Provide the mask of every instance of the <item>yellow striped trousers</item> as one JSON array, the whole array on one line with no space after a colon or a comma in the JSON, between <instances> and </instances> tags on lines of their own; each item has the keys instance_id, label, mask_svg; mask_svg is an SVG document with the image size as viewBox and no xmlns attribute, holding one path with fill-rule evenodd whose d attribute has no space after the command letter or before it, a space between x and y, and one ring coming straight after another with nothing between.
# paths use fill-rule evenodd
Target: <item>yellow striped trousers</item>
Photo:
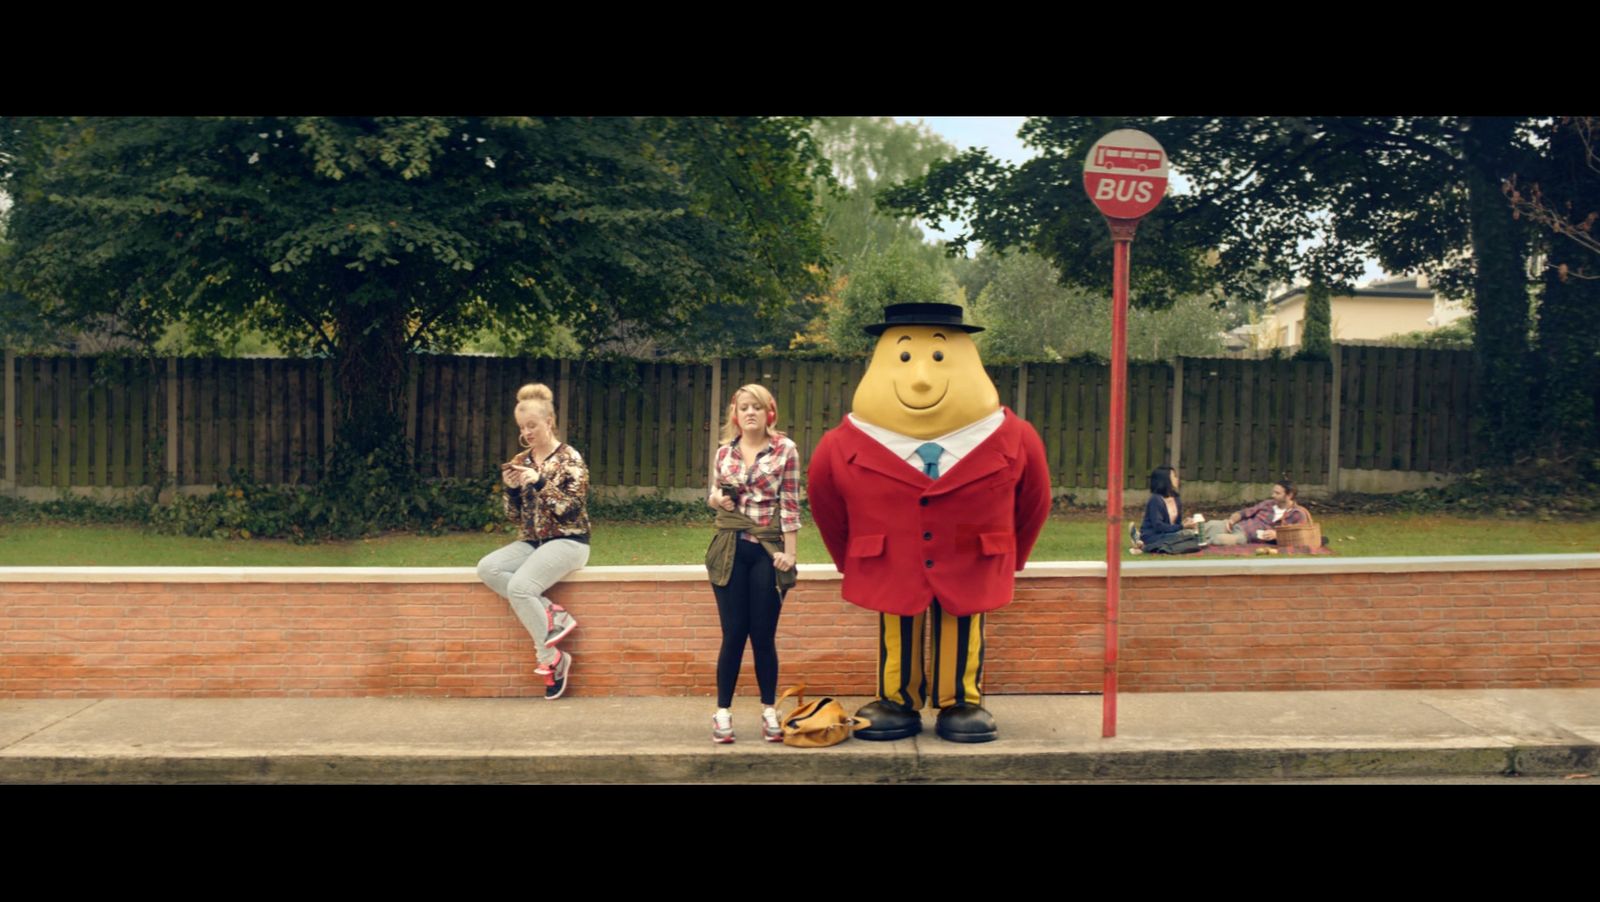
<instances>
[{"instance_id":1,"label":"yellow striped trousers","mask_svg":"<svg viewBox=\"0 0 1600 902\"><path fill-rule=\"evenodd\" d=\"M981 704L984 650L983 615L957 616L944 612L936 599L928 610L911 617L880 613L878 697L918 711L930 697L937 709ZM923 628L925 619L932 619L933 687L930 696L923 652Z\"/></svg>"}]
</instances>

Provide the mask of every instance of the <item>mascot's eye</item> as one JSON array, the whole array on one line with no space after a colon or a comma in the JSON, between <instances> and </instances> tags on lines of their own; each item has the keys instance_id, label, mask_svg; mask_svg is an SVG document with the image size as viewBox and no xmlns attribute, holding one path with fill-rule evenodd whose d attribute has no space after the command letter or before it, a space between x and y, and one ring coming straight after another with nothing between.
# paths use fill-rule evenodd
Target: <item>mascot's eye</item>
<instances>
[{"instance_id":1,"label":"mascot's eye","mask_svg":"<svg viewBox=\"0 0 1600 902\"><path fill-rule=\"evenodd\" d=\"M942 352L937 350L933 352L933 358L936 362L941 361L945 358Z\"/></svg>"},{"instance_id":2,"label":"mascot's eye","mask_svg":"<svg viewBox=\"0 0 1600 902\"><path fill-rule=\"evenodd\" d=\"M900 355L900 360L903 362L908 362L912 356L908 352L902 351Z\"/></svg>"}]
</instances>

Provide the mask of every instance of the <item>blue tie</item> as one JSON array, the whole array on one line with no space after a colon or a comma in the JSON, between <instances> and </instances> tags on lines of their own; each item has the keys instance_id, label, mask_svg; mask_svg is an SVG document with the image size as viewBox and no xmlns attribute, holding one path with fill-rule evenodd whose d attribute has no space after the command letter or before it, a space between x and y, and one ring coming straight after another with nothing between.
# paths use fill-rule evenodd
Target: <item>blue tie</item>
<instances>
[{"instance_id":1,"label":"blue tie","mask_svg":"<svg viewBox=\"0 0 1600 902\"><path fill-rule=\"evenodd\" d=\"M939 460L944 450L938 443L927 442L917 448L916 452L923 461L925 474L931 478L938 478L940 474L939 467Z\"/></svg>"}]
</instances>

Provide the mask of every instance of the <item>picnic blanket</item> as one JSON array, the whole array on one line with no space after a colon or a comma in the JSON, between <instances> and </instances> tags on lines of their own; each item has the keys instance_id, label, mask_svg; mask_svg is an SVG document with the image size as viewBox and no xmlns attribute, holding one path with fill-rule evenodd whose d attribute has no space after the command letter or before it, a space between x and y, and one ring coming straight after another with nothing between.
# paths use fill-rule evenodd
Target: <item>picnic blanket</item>
<instances>
[{"instance_id":1,"label":"picnic blanket","mask_svg":"<svg viewBox=\"0 0 1600 902\"><path fill-rule=\"evenodd\" d=\"M1303 546L1287 546L1281 547L1263 543L1252 543L1241 545L1207 545L1199 551L1197 555L1256 557L1260 551L1268 551L1260 557L1322 555L1332 555L1337 553L1331 548L1326 546L1314 548ZM1162 555L1146 555L1147 558L1160 557Z\"/></svg>"}]
</instances>

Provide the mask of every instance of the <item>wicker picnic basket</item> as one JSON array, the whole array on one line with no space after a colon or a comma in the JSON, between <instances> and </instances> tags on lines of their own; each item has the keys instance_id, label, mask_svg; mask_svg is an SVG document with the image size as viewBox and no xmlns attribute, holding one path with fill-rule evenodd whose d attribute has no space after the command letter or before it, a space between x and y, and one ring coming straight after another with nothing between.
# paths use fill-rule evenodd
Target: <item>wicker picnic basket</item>
<instances>
[{"instance_id":1,"label":"wicker picnic basket","mask_svg":"<svg viewBox=\"0 0 1600 902\"><path fill-rule=\"evenodd\" d=\"M1306 522L1301 524L1283 525L1276 527L1276 542L1280 547L1293 546L1303 546L1313 549L1320 547L1322 542L1322 536L1320 525L1313 521L1311 512L1301 505L1299 509L1305 514Z\"/></svg>"}]
</instances>

